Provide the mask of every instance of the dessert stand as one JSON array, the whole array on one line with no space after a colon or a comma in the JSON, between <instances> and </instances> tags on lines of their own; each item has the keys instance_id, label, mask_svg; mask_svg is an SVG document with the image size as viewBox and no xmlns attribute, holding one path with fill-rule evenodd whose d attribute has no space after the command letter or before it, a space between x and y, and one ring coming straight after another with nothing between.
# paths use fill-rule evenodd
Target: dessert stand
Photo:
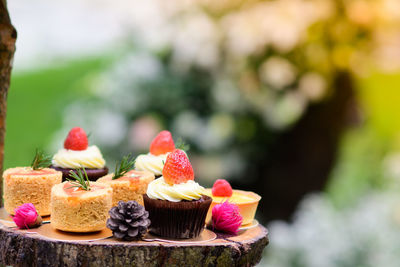
<instances>
[{"instance_id":1,"label":"dessert stand","mask_svg":"<svg viewBox=\"0 0 400 267\"><path fill-rule=\"evenodd\" d=\"M5 265L20 266L254 266L260 261L263 249L269 242L267 229L260 225L242 231L236 236L216 233L216 238L210 241L200 242L168 242L155 240L151 241L121 241L112 237L89 241L51 239L29 230L20 230L16 228L8 227L0 223L0 263ZM51 225L45 224L40 227L48 227Z\"/></svg>"},{"instance_id":2,"label":"dessert stand","mask_svg":"<svg viewBox=\"0 0 400 267\"><path fill-rule=\"evenodd\" d=\"M236 236L218 234L212 241L187 243L183 242L142 241L128 242L120 241L113 238L98 239L93 241L65 240L51 239L28 230L20 230L7 224L0 223L0 266L9 265L18 266L140 266L253 266L260 261L263 249L269 242L267 229L260 225L242 231ZM15 51L16 31L11 23L5 0L1 0L0 5L0 110L0 173L2 169L3 159L7 93L9 86L13 56ZM0 174L0 202L2 202L2 181Z\"/></svg>"}]
</instances>

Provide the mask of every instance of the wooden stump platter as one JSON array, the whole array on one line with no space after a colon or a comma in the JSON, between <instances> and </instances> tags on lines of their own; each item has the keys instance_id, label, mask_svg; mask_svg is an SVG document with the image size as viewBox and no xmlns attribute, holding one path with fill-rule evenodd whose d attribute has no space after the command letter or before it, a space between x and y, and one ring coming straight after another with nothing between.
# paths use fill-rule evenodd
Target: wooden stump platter
<instances>
[{"instance_id":1,"label":"wooden stump platter","mask_svg":"<svg viewBox=\"0 0 400 267\"><path fill-rule=\"evenodd\" d=\"M136 241L130 242L118 240L112 237L93 241L67 240L51 239L29 230L20 230L16 228L8 227L0 223L0 265L25 266L99 266L103 267L114 266L231 266L254 266L260 261L263 250L269 241L267 229L260 225L252 228L240 231L237 236L216 233L216 238L211 241L186 243L182 242L166 242L157 240L151 241Z\"/></svg>"}]
</instances>

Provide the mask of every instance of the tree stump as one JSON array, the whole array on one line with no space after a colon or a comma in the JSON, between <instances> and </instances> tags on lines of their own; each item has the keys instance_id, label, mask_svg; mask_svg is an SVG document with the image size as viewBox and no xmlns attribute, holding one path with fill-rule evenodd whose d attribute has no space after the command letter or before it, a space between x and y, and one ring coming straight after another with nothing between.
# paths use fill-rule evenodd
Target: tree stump
<instances>
[{"instance_id":1,"label":"tree stump","mask_svg":"<svg viewBox=\"0 0 400 267\"><path fill-rule=\"evenodd\" d=\"M236 236L218 234L215 240L202 243L172 243L156 241L149 242L143 241L126 242L111 238L94 241L64 241L49 239L39 235L24 232L15 228L9 228L0 224L0 264L16 266L92 266L193 266L254 266L260 261L263 249L269 242L267 229L260 225L251 229L246 230Z\"/></svg>"}]
</instances>

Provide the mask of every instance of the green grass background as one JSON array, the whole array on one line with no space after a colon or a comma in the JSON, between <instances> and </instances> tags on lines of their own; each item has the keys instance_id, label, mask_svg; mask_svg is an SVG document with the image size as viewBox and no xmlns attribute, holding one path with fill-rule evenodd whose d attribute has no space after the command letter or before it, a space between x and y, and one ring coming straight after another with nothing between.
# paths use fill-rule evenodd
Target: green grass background
<instances>
[{"instance_id":1,"label":"green grass background","mask_svg":"<svg viewBox=\"0 0 400 267\"><path fill-rule=\"evenodd\" d=\"M91 59L77 60L60 64L56 66L51 66L42 69L25 72L14 71L12 75L10 88L8 93L6 131L5 146L5 155L4 168L29 165L36 148L46 148L48 145L54 132L61 127L63 112L66 106L77 98L86 96L88 94L87 77L99 71L107 66L107 59L93 58Z\"/></svg>"}]
</instances>

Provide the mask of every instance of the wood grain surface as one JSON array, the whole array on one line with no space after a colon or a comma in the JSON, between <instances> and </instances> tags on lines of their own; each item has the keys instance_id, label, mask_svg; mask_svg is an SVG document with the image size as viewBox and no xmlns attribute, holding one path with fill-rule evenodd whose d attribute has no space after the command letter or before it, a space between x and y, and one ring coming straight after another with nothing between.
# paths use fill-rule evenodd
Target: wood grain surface
<instances>
[{"instance_id":1,"label":"wood grain surface","mask_svg":"<svg viewBox=\"0 0 400 267\"><path fill-rule=\"evenodd\" d=\"M0 263L5 265L20 266L101 266L105 267L112 266L254 266L260 261L263 250L269 241L267 229L260 225L254 228L243 231L236 236L226 235L217 233L217 239L208 242L195 244L173 243L154 241L150 242L142 241L126 242L111 238L94 241L70 241L52 240L28 231L9 228L0 224Z\"/></svg>"}]
</instances>

